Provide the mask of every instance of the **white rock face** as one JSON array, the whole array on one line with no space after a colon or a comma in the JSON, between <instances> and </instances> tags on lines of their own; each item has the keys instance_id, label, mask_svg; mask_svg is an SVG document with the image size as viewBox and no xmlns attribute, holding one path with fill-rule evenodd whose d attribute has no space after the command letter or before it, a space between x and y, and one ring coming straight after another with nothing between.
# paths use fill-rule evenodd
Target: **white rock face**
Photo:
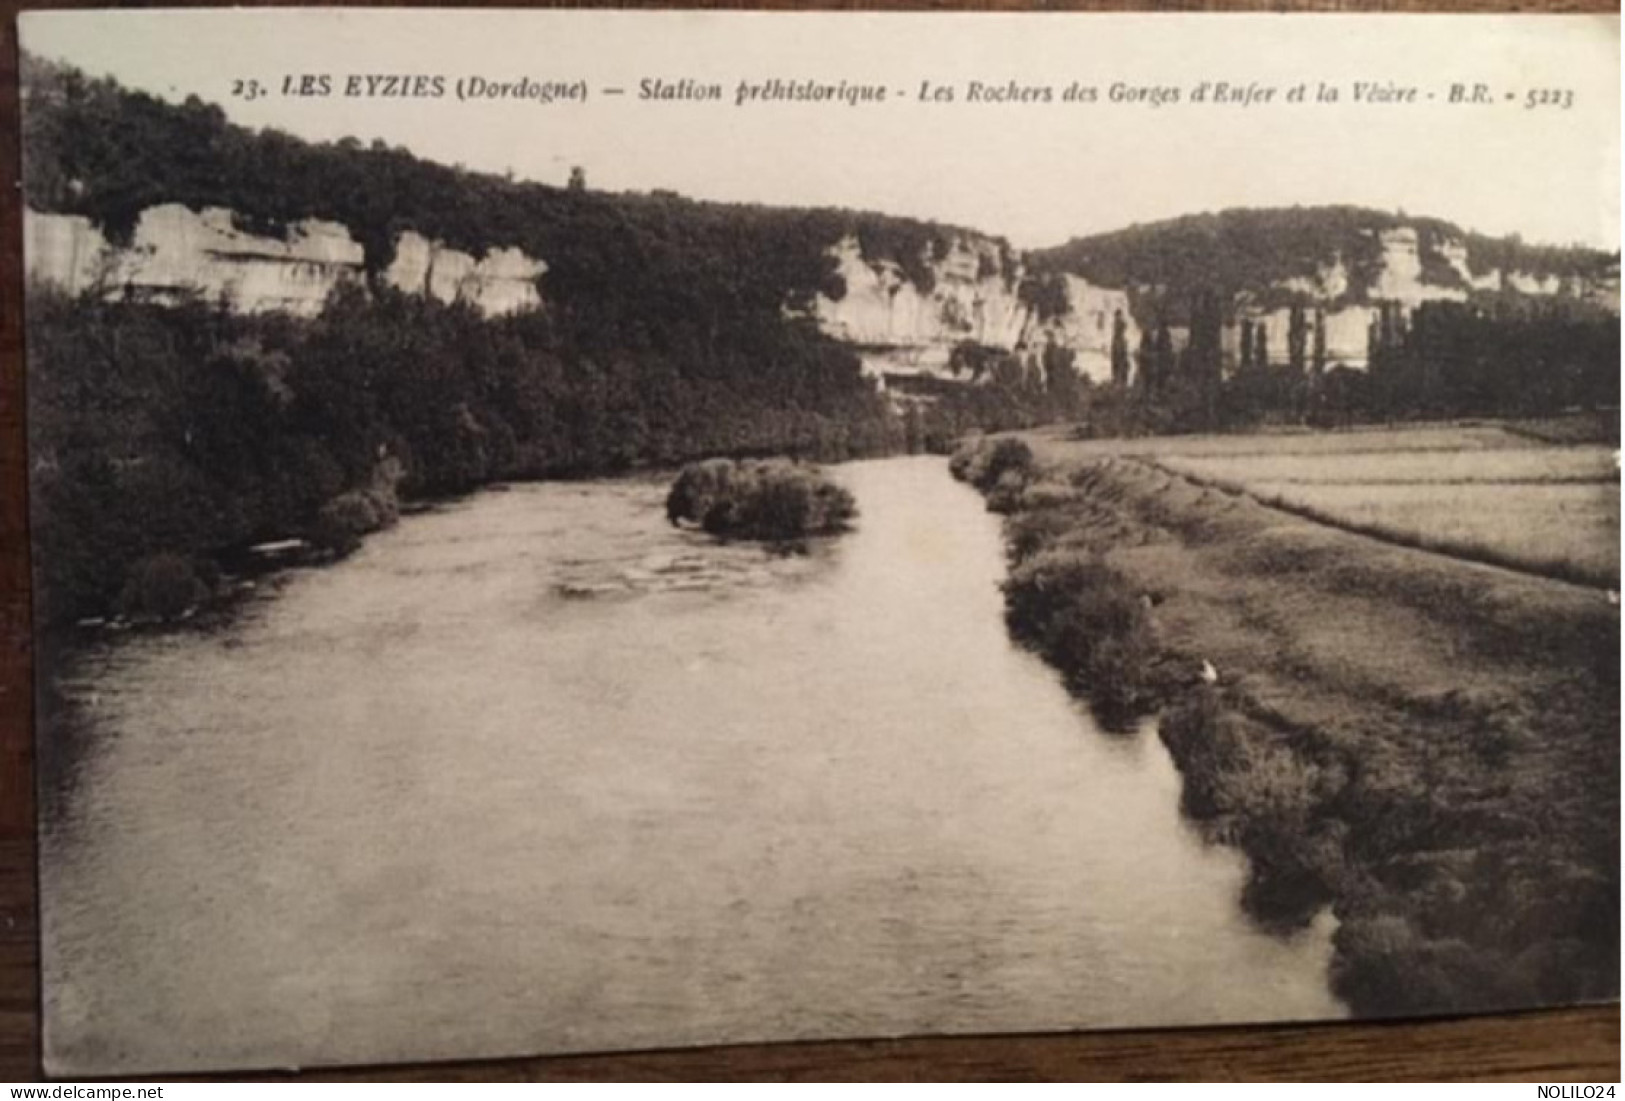
<instances>
[{"instance_id":1,"label":"white rock face","mask_svg":"<svg viewBox=\"0 0 1625 1101\"><path fill-rule=\"evenodd\" d=\"M116 256L101 233L84 217L41 213L25 208L23 221L25 274L30 279L39 281L76 295L111 277L110 264Z\"/></svg>"},{"instance_id":2,"label":"white rock face","mask_svg":"<svg viewBox=\"0 0 1625 1101\"><path fill-rule=\"evenodd\" d=\"M1326 334L1326 364L1329 369L1339 365L1360 369L1369 366L1370 344L1370 328L1377 314L1375 308L1355 306L1336 311L1328 311L1323 315ZM1313 354L1313 339L1311 335L1310 354Z\"/></svg>"},{"instance_id":3,"label":"white rock face","mask_svg":"<svg viewBox=\"0 0 1625 1101\"><path fill-rule=\"evenodd\" d=\"M828 250L847 289L839 300L818 294L812 312L823 333L859 347L859 355L868 374L944 374L954 347L964 341L1011 351L1041 352L1049 344L1073 349L1076 369L1099 382L1109 380L1113 317L1120 310L1128 323L1127 338L1131 354L1139 338L1124 291L1095 287L1077 276L1064 275L1068 311L1041 322L1017 294L1024 272L1018 260L1008 260L992 240L955 237L944 257L930 262L934 286L925 293L914 285L895 261L866 262L857 239L849 236Z\"/></svg>"},{"instance_id":4,"label":"white rock face","mask_svg":"<svg viewBox=\"0 0 1625 1101\"><path fill-rule=\"evenodd\" d=\"M1504 272L1502 285L1521 294L1534 295L1555 295L1562 291L1562 280L1556 275L1537 276L1520 271Z\"/></svg>"},{"instance_id":5,"label":"white rock face","mask_svg":"<svg viewBox=\"0 0 1625 1101\"><path fill-rule=\"evenodd\" d=\"M1502 281L1500 271L1493 269L1481 275L1474 275L1468 263L1468 249L1463 241L1447 241L1440 244L1438 250L1447 263L1451 265L1467 285L1475 290L1492 291L1501 289Z\"/></svg>"},{"instance_id":6,"label":"white rock face","mask_svg":"<svg viewBox=\"0 0 1625 1101\"><path fill-rule=\"evenodd\" d=\"M1014 348L1025 322L1026 310L1015 293L1019 272L1006 281L996 248L989 242L972 244L956 238L946 257L930 265L936 280L931 291L922 293L893 261L866 262L855 237L847 237L828 250L847 289L839 301L819 293L813 309L820 327L831 336L855 344L881 346L953 345L966 339L994 347ZM992 274L984 274L990 262Z\"/></svg>"},{"instance_id":7,"label":"white rock face","mask_svg":"<svg viewBox=\"0 0 1625 1101\"><path fill-rule=\"evenodd\" d=\"M893 261L866 262L856 237L847 237L828 249L847 288L841 299L818 295L810 312L824 333L854 345L869 374L946 374L953 348L965 340L1038 358L1049 345L1072 350L1076 369L1096 382L1110 381L1114 318L1122 313L1131 360L1142 339L1124 290L1099 287L1071 274L1063 276L1066 310L1042 321L1017 293L1025 274L1020 258L987 237L956 235L943 257L930 259L933 289L922 293ZM363 248L343 225L314 219L295 223L280 237L255 235L236 228L229 210L165 204L143 211L128 248L116 248L84 217L24 211L26 276L77 293L98 289L108 297L133 296L161 302L196 296L248 313L280 311L309 316L319 312L334 287L364 280ZM537 281L548 265L516 248L492 248L479 258L408 231L397 238L394 259L382 278L396 288L447 302L468 302L488 317L540 306ZM1594 278L1539 277L1523 271L1471 273L1464 241L1439 242L1439 255L1461 278L1462 286L1443 287L1423 282L1417 230L1401 227L1381 233L1382 265L1366 296L1372 302L1397 303L1406 314L1427 301L1467 299L1468 289L1579 297L1618 312L1620 287L1617 267ZM1328 363L1364 368L1375 306L1353 306L1325 313ZM1352 289L1344 259L1335 256L1312 276L1283 280L1278 287L1320 302L1336 301ZM1288 310L1241 311L1241 315L1268 325L1271 359L1286 360ZM1239 325L1231 324L1223 336L1230 360L1239 357ZM1184 332L1173 332L1175 347L1183 346Z\"/></svg>"},{"instance_id":8,"label":"white rock face","mask_svg":"<svg viewBox=\"0 0 1625 1101\"><path fill-rule=\"evenodd\" d=\"M1413 307L1423 302L1440 300L1465 301L1467 297L1466 289L1434 285L1423 281L1417 230L1410 227L1398 227L1379 234L1383 252L1383 265L1369 294L1372 298L1400 303L1407 307ZM1465 267L1465 252L1461 260Z\"/></svg>"},{"instance_id":9,"label":"white rock face","mask_svg":"<svg viewBox=\"0 0 1625 1101\"><path fill-rule=\"evenodd\" d=\"M311 316L318 312L335 286L361 277L363 250L343 225L310 219L290 226L284 239L256 236L235 228L230 210L208 207L200 213L178 204L166 204L143 211L128 248L115 248L83 217L25 212L25 263L28 276L76 293L100 286L106 293L171 303L193 295L247 313L282 311Z\"/></svg>"},{"instance_id":10,"label":"white rock face","mask_svg":"<svg viewBox=\"0 0 1625 1101\"><path fill-rule=\"evenodd\" d=\"M925 294L913 286L896 263L864 261L857 240L848 237L830 250L848 290L840 301L819 295L813 312L825 333L858 346L866 371L872 374L945 374L953 346L964 340L1013 351L1040 354L1050 344L1073 350L1076 368L1096 383L1110 381L1113 319L1121 311L1132 360L1142 338L1124 290L1096 286L1073 274L1064 275L1066 312L1040 321L1015 293L1023 274L1018 258L1008 279L994 242L956 239L946 258L931 264L936 286ZM1462 286L1441 286L1424 281L1418 233L1413 227L1401 227L1381 233L1382 263L1366 296L1373 302L1397 303L1407 313L1429 301L1466 301L1470 288L1485 290L1501 288L1504 277L1498 272L1475 276L1469 270L1464 242L1442 242L1440 256L1461 276ZM1327 364L1363 369L1368 366L1370 326L1378 311L1375 305L1353 305L1324 312ZM1343 257L1334 257L1312 276L1283 280L1279 287L1322 303L1339 300L1351 291L1351 277ZM1267 325L1271 361L1284 363L1288 356L1289 310L1241 310L1238 316ZM1572 293L1555 279L1509 276L1507 287L1529 294ZM1239 359L1239 324L1229 324L1222 339L1229 360ZM1181 330L1171 333L1177 352L1187 335ZM1307 355L1313 355L1312 330Z\"/></svg>"},{"instance_id":11,"label":"white rock face","mask_svg":"<svg viewBox=\"0 0 1625 1101\"><path fill-rule=\"evenodd\" d=\"M1125 343L1129 353L1131 377L1134 369L1134 357L1141 338L1140 330L1133 317L1127 291L1096 286L1077 276L1065 274L1067 313L1040 323L1034 316L1022 336L1022 344L1037 351L1049 344L1073 350L1075 368L1096 383L1111 382L1111 351L1116 317L1120 314L1125 321Z\"/></svg>"},{"instance_id":12,"label":"white rock face","mask_svg":"<svg viewBox=\"0 0 1625 1101\"><path fill-rule=\"evenodd\" d=\"M310 219L291 225L283 238L252 235L235 227L231 211L211 207L197 213L180 204L166 204L143 211L128 248L114 248L86 217L24 211L26 275L75 294L100 287L105 294L165 302L196 296L244 313L281 312L314 317L337 285L364 280L364 249L342 224ZM489 317L538 306L541 300L535 281L547 267L516 248L493 248L481 259L430 242L410 231L398 239L395 260L385 277L393 286L448 302L467 301Z\"/></svg>"},{"instance_id":13,"label":"white rock face","mask_svg":"<svg viewBox=\"0 0 1625 1101\"><path fill-rule=\"evenodd\" d=\"M482 259L428 240L410 230L397 238L394 258L384 277L388 284L407 293L423 294L446 303L468 302L487 316L497 316L539 306L541 300L535 280L547 270L545 262L530 258L517 248L490 249Z\"/></svg>"},{"instance_id":14,"label":"white rock face","mask_svg":"<svg viewBox=\"0 0 1625 1101\"><path fill-rule=\"evenodd\" d=\"M1621 313L1621 287L1619 266L1616 260L1601 277L1578 290L1583 298L1616 314Z\"/></svg>"}]
</instances>

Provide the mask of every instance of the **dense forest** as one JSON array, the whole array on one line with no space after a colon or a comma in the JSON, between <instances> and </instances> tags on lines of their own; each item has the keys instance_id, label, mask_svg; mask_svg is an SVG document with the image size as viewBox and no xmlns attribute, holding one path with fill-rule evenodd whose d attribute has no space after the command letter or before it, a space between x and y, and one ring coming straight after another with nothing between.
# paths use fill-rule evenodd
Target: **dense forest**
<instances>
[{"instance_id":1,"label":"dense forest","mask_svg":"<svg viewBox=\"0 0 1625 1101\"><path fill-rule=\"evenodd\" d=\"M199 304L178 308L33 295L29 312L31 453L39 593L47 617L96 614L141 596L127 589L154 555L181 555L201 570L217 551L296 533L338 549L377 521L361 510L327 507L356 492L423 497L462 492L492 480L585 475L714 455L782 454L831 460L903 447L902 428L849 352L804 330L810 323L763 329L723 358L694 364L655 349L585 347L572 330L538 310L498 321L481 318L473 309L395 293L339 292L319 318L246 317Z\"/></svg>"},{"instance_id":2,"label":"dense forest","mask_svg":"<svg viewBox=\"0 0 1625 1101\"><path fill-rule=\"evenodd\" d=\"M1406 319L1386 315L1374 324L1372 361L1362 407L1347 408L1347 419L1468 416L1536 416L1580 408L1617 408L1620 400L1620 321L1613 315L1576 315L1537 300L1506 297L1493 307L1446 302L1425 304Z\"/></svg>"}]
</instances>

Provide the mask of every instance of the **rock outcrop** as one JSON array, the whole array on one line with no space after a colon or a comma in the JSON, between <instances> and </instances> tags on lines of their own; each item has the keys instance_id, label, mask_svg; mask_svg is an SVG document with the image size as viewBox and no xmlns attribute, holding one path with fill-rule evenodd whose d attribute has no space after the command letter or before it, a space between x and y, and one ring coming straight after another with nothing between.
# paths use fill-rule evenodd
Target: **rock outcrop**
<instances>
[{"instance_id":1,"label":"rock outcrop","mask_svg":"<svg viewBox=\"0 0 1625 1101\"><path fill-rule=\"evenodd\" d=\"M336 285L362 277L363 249L341 224L310 219L291 225L282 239L247 233L236 226L231 212L214 206L197 213L180 204L163 204L142 212L128 247L116 248L85 218L28 211L25 215L25 253L28 276L76 293L101 287L106 294L169 302L196 296L247 313L278 311L315 315Z\"/></svg>"},{"instance_id":2,"label":"rock outcrop","mask_svg":"<svg viewBox=\"0 0 1625 1101\"><path fill-rule=\"evenodd\" d=\"M1403 226L1380 232L1379 237L1382 248L1382 262L1376 278L1367 290L1367 297L1381 301L1397 303L1408 309L1429 301L1466 301L1469 290L1460 277L1466 270L1466 250L1461 249L1456 263L1452 263L1449 256L1442 256L1447 270L1457 278L1458 286L1439 282L1424 271L1420 238L1416 229Z\"/></svg>"},{"instance_id":3,"label":"rock outcrop","mask_svg":"<svg viewBox=\"0 0 1625 1101\"><path fill-rule=\"evenodd\" d=\"M281 237L252 234L240 228L230 210L211 206L197 213L180 204L164 204L143 211L127 247L115 247L88 219L78 216L24 211L26 276L74 294L96 290L108 296L170 302L196 297L245 313L283 312L309 317L319 313L331 292L343 283L365 284L365 250L342 224L312 219L293 223ZM493 248L480 258L438 245L409 230L397 239L394 260L383 278L392 286L448 302L466 301L490 317L537 306L541 300L536 281L547 266L516 248Z\"/></svg>"},{"instance_id":4,"label":"rock outcrop","mask_svg":"<svg viewBox=\"0 0 1625 1101\"><path fill-rule=\"evenodd\" d=\"M1238 366L1243 324L1263 325L1272 362L1286 359L1291 304L1323 317L1327 365L1368 366L1371 335L1380 317L1403 326L1414 312L1432 303L1468 303L1499 310L1510 296L1561 299L1560 313L1578 307L1620 313L1619 260L1595 249L1546 247L1473 235L1443 221L1348 207L1292 208L1195 214L1078 239L1029 255L1028 262L1047 272L1068 272L1105 286L1128 288L1146 326L1166 309L1175 351L1186 342L1185 314L1202 293L1218 289L1230 296L1219 305L1227 323L1222 338L1227 369Z\"/></svg>"},{"instance_id":5,"label":"rock outcrop","mask_svg":"<svg viewBox=\"0 0 1625 1101\"><path fill-rule=\"evenodd\" d=\"M1065 311L1054 317L1042 320L1032 314L1022 337L1021 346L1038 352L1051 344L1073 351L1075 369L1097 384L1111 381L1111 350L1117 318L1122 317L1125 328L1124 339L1131 358L1141 339L1140 327L1134 318L1128 293L1124 290L1096 286L1078 276L1067 274L1062 277L1065 294Z\"/></svg>"},{"instance_id":6,"label":"rock outcrop","mask_svg":"<svg viewBox=\"0 0 1625 1101\"><path fill-rule=\"evenodd\" d=\"M112 275L110 263L114 255L105 238L86 217L41 213L25 208L23 222L25 271L28 278L53 286L70 294L78 294L109 279Z\"/></svg>"},{"instance_id":7,"label":"rock outcrop","mask_svg":"<svg viewBox=\"0 0 1625 1101\"><path fill-rule=\"evenodd\" d=\"M1073 351L1075 368L1096 381L1108 381L1114 319L1120 312L1127 320L1130 348L1139 339L1125 291L1097 287L1076 276L1064 275L1065 309L1044 319L1019 294L1025 271L1018 259L992 239L959 234L941 256L921 258L930 276L926 289L915 284L897 261L865 259L857 238L847 237L828 249L845 293L817 295L812 312L823 333L856 346L866 371L877 377L901 375L947 375L954 347L966 342L1009 351L1039 353L1053 344Z\"/></svg>"},{"instance_id":8,"label":"rock outcrop","mask_svg":"<svg viewBox=\"0 0 1625 1101\"><path fill-rule=\"evenodd\" d=\"M536 281L547 269L547 265L516 248L491 248L481 260L410 231L397 238L394 259L383 277L388 284L407 293L418 293L447 303L468 302L488 316L507 314L538 306L541 300Z\"/></svg>"},{"instance_id":9,"label":"rock outcrop","mask_svg":"<svg viewBox=\"0 0 1625 1101\"><path fill-rule=\"evenodd\" d=\"M1024 324L1025 311L992 243L955 238L945 258L927 263L935 282L928 291L917 287L894 260L865 260L856 237L847 237L828 249L845 292L836 297L819 294L814 308L821 327L830 336L855 344L879 347L951 344L966 340L997 347L1012 347Z\"/></svg>"}]
</instances>

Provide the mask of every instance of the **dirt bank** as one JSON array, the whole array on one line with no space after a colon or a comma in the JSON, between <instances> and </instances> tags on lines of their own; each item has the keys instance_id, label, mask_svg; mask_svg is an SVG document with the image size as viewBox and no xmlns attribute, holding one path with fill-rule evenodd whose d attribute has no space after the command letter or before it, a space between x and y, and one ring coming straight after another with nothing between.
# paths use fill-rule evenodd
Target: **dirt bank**
<instances>
[{"instance_id":1,"label":"dirt bank","mask_svg":"<svg viewBox=\"0 0 1625 1101\"><path fill-rule=\"evenodd\" d=\"M1290 928L1329 903L1340 920L1332 982L1357 1013L1375 1015L1471 1010L1617 996L1619 983L1619 614L1604 592L1383 542L1316 523L1131 459L1051 459L989 488L991 503L1007 513L1012 567L1006 590L1010 627L1111 718L1162 708L1161 732L1185 778L1184 807L1214 838L1245 850L1253 868L1244 903L1263 922Z\"/></svg>"}]
</instances>

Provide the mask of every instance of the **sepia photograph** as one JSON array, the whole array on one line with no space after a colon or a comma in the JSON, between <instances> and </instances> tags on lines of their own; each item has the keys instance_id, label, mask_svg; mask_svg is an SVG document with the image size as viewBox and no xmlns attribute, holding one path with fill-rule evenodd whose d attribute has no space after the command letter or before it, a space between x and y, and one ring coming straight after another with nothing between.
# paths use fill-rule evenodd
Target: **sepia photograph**
<instances>
[{"instance_id":1,"label":"sepia photograph","mask_svg":"<svg viewBox=\"0 0 1625 1101\"><path fill-rule=\"evenodd\" d=\"M51 1076L167 1075L798 1041L1451 1016L1617 1002L1620 982L1620 18L1609 16L370 10L339 8L31 11L19 17L28 500L32 560L43 1066Z\"/></svg>"}]
</instances>

